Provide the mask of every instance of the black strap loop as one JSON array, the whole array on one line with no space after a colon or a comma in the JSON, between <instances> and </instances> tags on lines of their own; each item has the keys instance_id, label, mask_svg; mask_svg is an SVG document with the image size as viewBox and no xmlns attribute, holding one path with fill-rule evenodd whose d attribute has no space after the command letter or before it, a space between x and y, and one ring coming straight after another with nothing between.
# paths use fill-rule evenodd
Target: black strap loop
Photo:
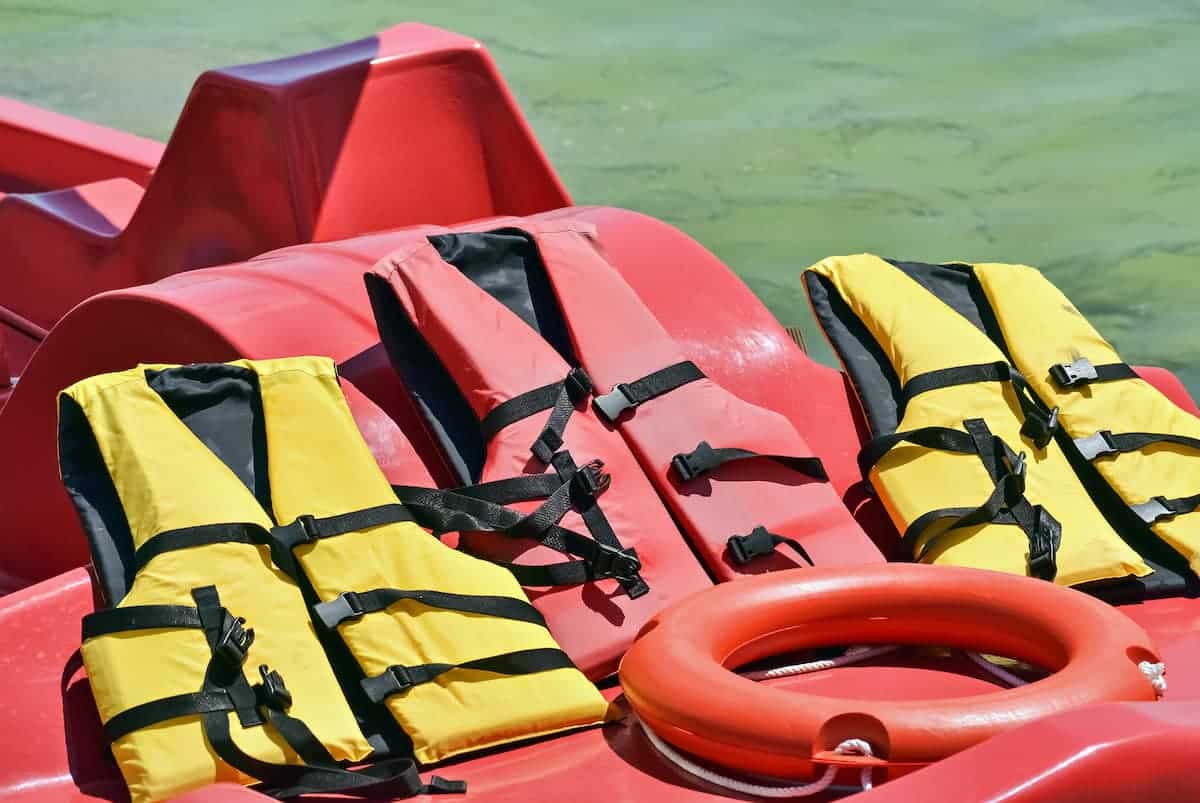
<instances>
[{"instance_id":1,"label":"black strap loop","mask_svg":"<svg viewBox=\"0 0 1200 803\"><path fill-rule=\"evenodd\" d=\"M611 392L593 399L593 408L602 419L610 423L615 423L622 413L689 383L705 378L703 373L692 361L683 361L656 371L632 382L616 384Z\"/></svg>"},{"instance_id":2,"label":"black strap loop","mask_svg":"<svg viewBox=\"0 0 1200 803\"><path fill-rule=\"evenodd\" d=\"M671 467L681 482L687 482L731 462L756 458L769 460L783 465L811 478L821 481L828 481L828 476L820 459L816 457L800 457L765 454L738 448L714 448L706 441L701 441L692 452L676 454L672 459Z\"/></svg>"},{"instance_id":3,"label":"black strap loop","mask_svg":"<svg viewBox=\"0 0 1200 803\"><path fill-rule=\"evenodd\" d=\"M731 557L736 566L744 566L758 557L775 553L777 546L785 544L791 547L810 565L815 565L811 557L797 540L771 533L764 526L757 526L749 534L731 536L726 543Z\"/></svg>"},{"instance_id":4,"label":"black strap loop","mask_svg":"<svg viewBox=\"0 0 1200 803\"><path fill-rule=\"evenodd\" d=\"M868 477L871 470L892 448L902 443L909 443L927 448L966 454L978 454L975 442L968 433L950 428L938 426L925 426L917 429L897 432L878 436L867 443L859 453L858 462L864 479Z\"/></svg>"},{"instance_id":5,"label":"black strap loop","mask_svg":"<svg viewBox=\"0 0 1200 803\"><path fill-rule=\"evenodd\" d=\"M1086 357L1080 357L1069 363L1061 363L1049 367L1049 373L1054 382L1061 388L1070 388L1081 387L1094 382L1104 382L1137 378L1137 373L1126 363L1114 363L1095 365Z\"/></svg>"},{"instance_id":6,"label":"black strap loop","mask_svg":"<svg viewBox=\"0 0 1200 803\"><path fill-rule=\"evenodd\" d=\"M428 607L503 618L547 626L540 612L526 601L510 597L487 595L470 595L428 590L406 590L391 588L382 588L361 592L348 591L331 600L314 606L312 611L327 629L333 629L345 621L359 618L365 614L379 612L402 600L412 600Z\"/></svg>"},{"instance_id":7,"label":"black strap loop","mask_svg":"<svg viewBox=\"0 0 1200 803\"><path fill-rule=\"evenodd\" d=\"M555 648L538 648L495 655L460 663L437 663L411 666L393 665L380 674L363 679L361 685L368 699L375 703L382 703L390 696L407 692L412 687L433 681L450 671L458 669L482 671L503 675L523 675L564 668L574 668L574 664L566 654Z\"/></svg>"},{"instance_id":8,"label":"black strap loop","mask_svg":"<svg viewBox=\"0 0 1200 803\"><path fill-rule=\"evenodd\" d=\"M904 409L913 397L926 392L949 387L982 382L1006 382L1012 380L1014 373L1009 363L1005 361L957 366L927 372L913 377L903 386L900 396L900 409Z\"/></svg>"}]
</instances>

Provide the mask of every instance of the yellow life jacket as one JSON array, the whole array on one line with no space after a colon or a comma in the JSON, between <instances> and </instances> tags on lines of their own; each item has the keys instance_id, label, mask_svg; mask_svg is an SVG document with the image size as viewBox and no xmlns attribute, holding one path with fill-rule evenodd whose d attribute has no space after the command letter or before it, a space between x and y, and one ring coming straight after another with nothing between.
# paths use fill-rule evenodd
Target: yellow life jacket
<instances>
[{"instance_id":1,"label":"yellow life jacket","mask_svg":"<svg viewBox=\"0 0 1200 803\"><path fill-rule=\"evenodd\" d=\"M1021 265L977 264L972 269L995 314L998 326L1016 367L1045 406L1058 410L1060 423L1083 460L1089 462L1133 514L1186 561L1194 572L1200 569L1200 429L1200 419L1178 407L1153 386L1139 378L1065 296L1036 269Z\"/></svg>"},{"instance_id":2,"label":"yellow life jacket","mask_svg":"<svg viewBox=\"0 0 1200 803\"><path fill-rule=\"evenodd\" d=\"M210 365L146 366L81 381L60 395L60 459L62 476L89 536L96 570L111 607L84 618L82 653L98 708L133 801L157 801L215 781L262 783L281 795L341 789L415 793L425 790L408 755L429 764L461 753L604 721L608 704L560 649L512 576L502 568L452 550L412 523L371 456L341 395L335 367L327 358L307 357ZM343 766L402 752L395 745L404 745L404 755L353 772ZM437 779L436 791L456 788Z\"/></svg>"},{"instance_id":3,"label":"yellow life jacket","mask_svg":"<svg viewBox=\"0 0 1200 803\"><path fill-rule=\"evenodd\" d=\"M853 381L875 436L860 456L860 464L917 560L970 566L1038 576L1069 585L1149 575L1152 567L1122 538L1092 501L1059 441L1053 438L1054 422L1033 413L1042 410L986 330L966 266L920 266L887 262L871 254L826 259L806 271L805 284L816 314ZM1044 325L1030 331L1045 336Z\"/></svg>"}]
</instances>

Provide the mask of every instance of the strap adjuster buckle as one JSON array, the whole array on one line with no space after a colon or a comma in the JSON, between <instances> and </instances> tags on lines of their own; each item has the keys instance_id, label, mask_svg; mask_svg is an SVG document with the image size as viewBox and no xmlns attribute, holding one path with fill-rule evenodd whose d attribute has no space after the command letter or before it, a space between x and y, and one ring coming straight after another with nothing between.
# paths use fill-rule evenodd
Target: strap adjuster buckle
<instances>
[{"instance_id":1,"label":"strap adjuster buckle","mask_svg":"<svg viewBox=\"0 0 1200 803\"><path fill-rule=\"evenodd\" d=\"M1090 462L1100 457L1118 453L1119 450L1113 440L1111 430L1100 430L1087 437L1075 439L1074 443L1083 458Z\"/></svg>"},{"instance_id":2,"label":"strap adjuster buckle","mask_svg":"<svg viewBox=\"0 0 1200 803\"><path fill-rule=\"evenodd\" d=\"M331 600L313 606L313 613L327 630L332 630L345 621L361 617L365 612L361 599L357 592L348 591Z\"/></svg>"},{"instance_id":3,"label":"strap adjuster buckle","mask_svg":"<svg viewBox=\"0 0 1200 803\"><path fill-rule=\"evenodd\" d=\"M570 478L570 492L573 501L587 501L594 500L611 486L611 475L603 471L604 465L603 461L597 459L590 462L576 471Z\"/></svg>"},{"instance_id":4,"label":"strap adjuster buckle","mask_svg":"<svg viewBox=\"0 0 1200 803\"><path fill-rule=\"evenodd\" d=\"M1081 357L1070 363L1062 363L1051 366L1049 372L1052 379L1061 387L1071 387L1084 384L1098 379L1098 374L1094 365L1085 357Z\"/></svg>"},{"instance_id":5,"label":"strap adjuster buckle","mask_svg":"<svg viewBox=\"0 0 1200 803\"><path fill-rule=\"evenodd\" d=\"M611 577L623 583L635 583L639 578L642 565L634 549L621 549L597 542L597 552L595 558L591 562L591 566L594 576L598 579Z\"/></svg>"},{"instance_id":6,"label":"strap adjuster buckle","mask_svg":"<svg viewBox=\"0 0 1200 803\"><path fill-rule=\"evenodd\" d=\"M731 535L726 543L735 564L740 566L745 565L757 557L774 553L776 545L771 533L763 526L757 526L747 535Z\"/></svg>"},{"instance_id":7,"label":"strap adjuster buckle","mask_svg":"<svg viewBox=\"0 0 1200 803\"><path fill-rule=\"evenodd\" d=\"M614 423L622 413L637 406L638 402L634 398L632 392L626 383L618 383L610 393L595 397L592 403L596 412L609 423Z\"/></svg>"},{"instance_id":8,"label":"strap adjuster buckle","mask_svg":"<svg viewBox=\"0 0 1200 803\"><path fill-rule=\"evenodd\" d=\"M388 695L405 692L417 684L407 667L402 665L390 665L385 673L389 681L388 684L389 688Z\"/></svg>"},{"instance_id":9,"label":"strap adjuster buckle","mask_svg":"<svg viewBox=\"0 0 1200 803\"><path fill-rule=\"evenodd\" d=\"M1059 427L1060 408L1056 406L1047 415L1043 416L1040 410L1027 413L1021 428L1021 434L1031 439L1035 447L1039 449L1044 449L1054 437Z\"/></svg>"},{"instance_id":10,"label":"strap adjuster buckle","mask_svg":"<svg viewBox=\"0 0 1200 803\"><path fill-rule=\"evenodd\" d=\"M1061 541L1061 525L1053 516L1040 505L1034 507L1034 532L1029 535L1029 572L1031 576L1046 580L1053 580L1057 574L1056 554Z\"/></svg>"},{"instance_id":11,"label":"strap adjuster buckle","mask_svg":"<svg viewBox=\"0 0 1200 803\"><path fill-rule=\"evenodd\" d=\"M691 453L678 453L672 459L671 467L682 482L687 482L711 470L715 466L719 464L716 453L707 441L701 441Z\"/></svg>"},{"instance_id":12,"label":"strap adjuster buckle","mask_svg":"<svg viewBox=\"0 0 1200 803\"><path fill-rule=\"evenodd\" d=\"M221 624L220 632L213 650L216 655L233 667L240 667L244 662L248 652L255 639L254 629L245 627L245 618L233 616L226 611Z\"/></svg>"},{"instance_id":13,"label":"strap adjuster buckle","mask_svg":"<svg viewBox=\"0 0 1200 803\"><path fill-rule=\"evenodd\" d=\"M594 389L594 385L589 375L581 368L573 368L565 378L563 384L569 398L573 404L578 404L591 395Z\"/></svg>"},{"instance_id":14,"label":"strap adjuster buckle","mask_svg":"<svg viewBox=\"0 0 1200 803\"><path fill-rule=\"evenodd\" d=\"M1177 514L1169 507L1167 498L1163 496L1155 496L1145 502L1131 506L1131 510L1148 525L1156 523L1159 519L1172 517Z\"/></svg>"},{"instance_id":15,"label":"strap adjuster buckle","mask_svg":"<svg viewBox=\"0 0 1200 803\"><path fill-rule=\"evenodd\" d=\"M264 664L259 666L259 673L263 682L253 687L260 704L277 711L284 712L292 705L293 699L282 678L278 671L270 670L268 666Z\"/></svg>"}]
</instances>

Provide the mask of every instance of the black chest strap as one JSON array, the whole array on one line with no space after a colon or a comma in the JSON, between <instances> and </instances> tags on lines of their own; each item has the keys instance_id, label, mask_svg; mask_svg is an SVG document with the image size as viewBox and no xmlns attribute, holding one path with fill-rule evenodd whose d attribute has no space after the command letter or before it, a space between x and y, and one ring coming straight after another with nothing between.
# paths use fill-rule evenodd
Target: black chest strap
<instances>
[{"instance_id":1,"label":"black chest strap","mask_svg":"<svg viewBox=\"0 0 1200 803\"><path fill-rule=\"evenodd\" d=\"M751 459L762 459L778 463L813 479L821 481L828 481L828 476L819 457L801 457L760 453L740 448L714 448L706 441L701 441L692 452L676 454L672 459L671 467L680 482L686 482L711 472L728 463Z\"/></svg>"},{"instance_id":2,"label":"black chest strap","mask_svg":"<svg viewBox=\"0 0 1200 803\"><path fill-rule=\"evenodd\" d=\"M690 383L705 378L703 373L692 361L684 361L666 367L633 381L616 384L611 392L593 399L593 409L601 418L610 423L615 423L624 412Z\"/></svg>"},{"instance_id":3,"label":"black chest strap","mask_svg":"<svg viewBox=\"0 0 1200 803\"><path fill-rule=\"evenodd\" d=\"M1050 377L1060 388L1067 389L1082 387L1093 383L1115 381L1139 378L1132 367L1124 363L1114 363L1094 365L1085 357L1081 357L1069 363L1062 363L1050 366L1048 370Z\"/></svg>"},{"instance_id":4,"label":"black chest strap","mask_svg":"<svg viewBox=\"0 0 1200 803\"><path fill-rule=\"evenodd\" d=\"M516 422L530 417L548 409L552 410L546 424L530 449L531 453L544 464L549 464L554 453L562 446L564 432L571 415L593 392L593 384L587 373L580 368L573 368L562 381L542 386L526 392L505 401L493 408L480 423L481 431L485 442L490 441L499 431Z\"/></svg>"}]
</instances>

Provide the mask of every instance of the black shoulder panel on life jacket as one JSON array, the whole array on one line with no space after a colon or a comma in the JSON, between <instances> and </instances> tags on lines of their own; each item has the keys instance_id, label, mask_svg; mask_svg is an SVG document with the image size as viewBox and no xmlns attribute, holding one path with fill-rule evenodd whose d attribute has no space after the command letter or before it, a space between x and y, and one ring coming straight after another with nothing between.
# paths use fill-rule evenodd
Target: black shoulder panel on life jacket
<instances>
[{"instance_id":1,"label":"black shoulder panel on life jacket","mask_svg":"<svg viewBox=\"0 0 1200 803\"><path fill-rule=\"evenodd\" d=\"M457 268L461 273L523 320L542 336L569 365L578 365L563 316L536 245L527 233L513 227L488 232L436 235L428 238L443 260Z\"/></svg>"},{"instance_id":2,"label":"black shoulder panel on life jacket","mask_svg":"<svg viewBox=\"0 0 1200 803\"><path fill-rule=\"evenodd\" d=\"M373 312L391 363L401 376L403 383L449 463L458 485L468 485L478 482L484 465L486 446L475 414L452 378L410 318L385 280L372 274L366 274L365 281Z\"/></svg>"},{"instance_id":3,"label":"black shoulder panel on life jacket","mask_svg":"<svg viewBox=\"0 0 1200 803\"><path fill-rule=\"evenodd\" d=\"M252 491L265 510L271 511L265 432L257 376L249 369L227 364L201 364L145 371L147 383L186 427ZM85 416L71 397L60 396L59 434L60 466L65 486L79 512L81 524L89 540L94 564L105 601L114 606L127 594L137 568L129 525L112 481Z\"/></svg>"},{"instance_id":4,"label":"black shoulder panel on life jacket","mask_svg":"<svg viewBox=\"0 0 1200 803\"><path fill-rule=\"evenodd\" d=\"M131 531L112 479L105 466L93 431L77 402L65 393L59 396L58 440L60 472L68 494L71 498L88 541L102 597L108 605L116 605L127 593L133 581L136 566Z\"/></svg>"}]
</instances>

